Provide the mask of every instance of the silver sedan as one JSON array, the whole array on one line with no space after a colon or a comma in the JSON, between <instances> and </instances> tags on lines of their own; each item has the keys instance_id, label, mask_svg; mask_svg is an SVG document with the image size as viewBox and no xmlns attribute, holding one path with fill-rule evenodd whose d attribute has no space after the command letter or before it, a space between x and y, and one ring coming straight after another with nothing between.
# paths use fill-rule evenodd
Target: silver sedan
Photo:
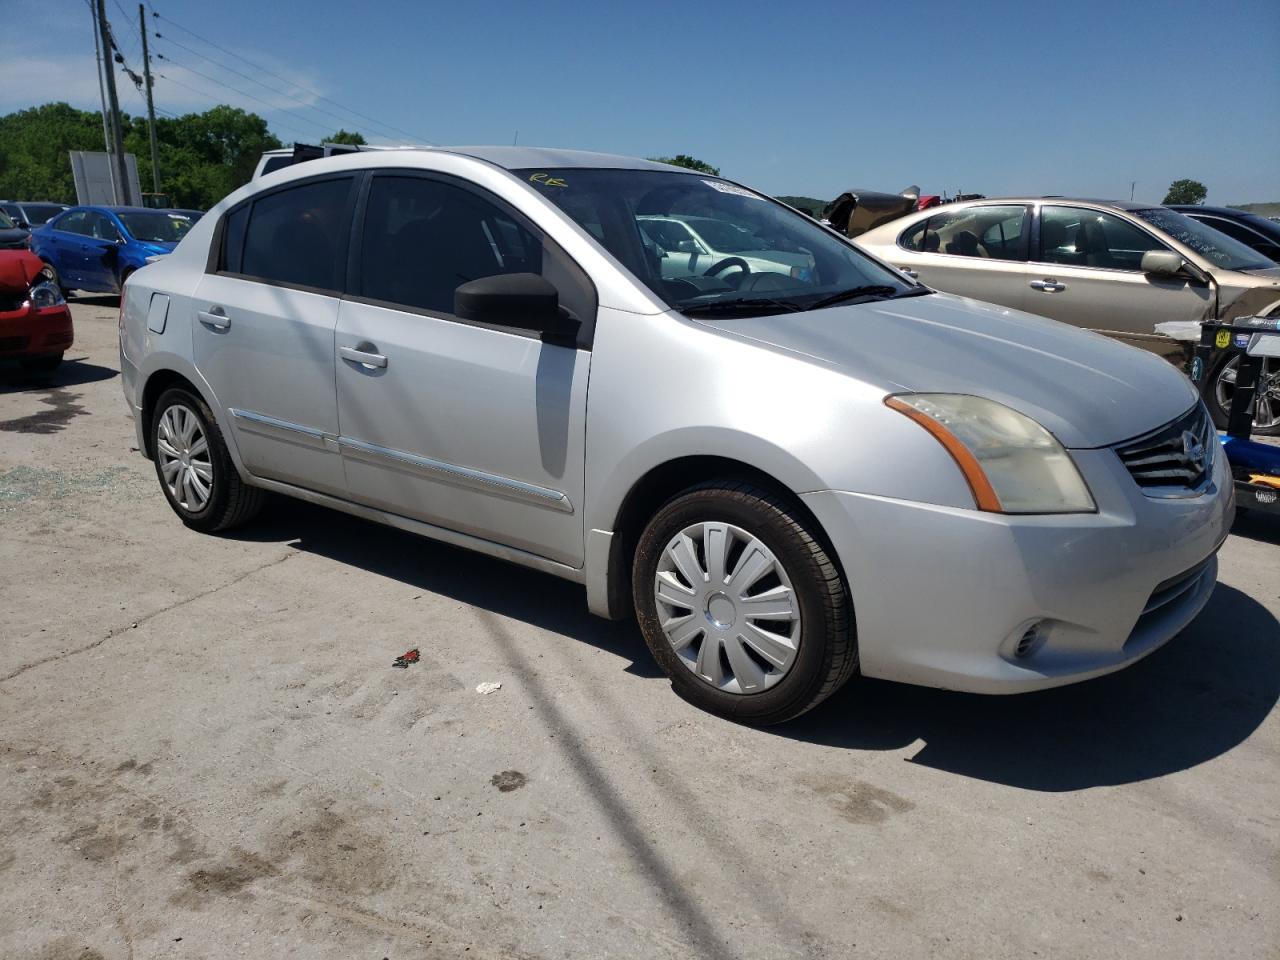
<instances>
[{"instance_id":1,"label":"silver sedan","mask_svg":"<svg viewBox=\"0 0 1280 960\"><path fill-rule=\"evenodd\" d=\"M720 715L759 724L781 722L812 708L857 673L949 688L1007 694L1067 683L1122 668L1167 642L1200 612L1216 583L1216 552L1233 518L1231 483L1208 413L1187 380L1154 355L1007 308L976 303L927 289L792 210L735 182L653 163L596 154L510 148L443 148L330 157L263 176L232 194L196 223L172 255L133 274L126 287L119 330L124 392L163 495L188 527L213 533L250 520L268 493L286 494L583 583L589 608L605 618L634 618L678 693ZM663 252L642 229L653 218L723 222L752 254L705 271L664 269Z\"/></svg>"}]
</instances>

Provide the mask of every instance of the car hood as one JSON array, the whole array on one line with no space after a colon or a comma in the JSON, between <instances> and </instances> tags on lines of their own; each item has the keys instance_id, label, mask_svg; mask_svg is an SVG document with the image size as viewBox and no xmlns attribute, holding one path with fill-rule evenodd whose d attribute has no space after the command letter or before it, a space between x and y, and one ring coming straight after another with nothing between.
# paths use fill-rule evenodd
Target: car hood
<instances>
[{"instance_id":1,"label":"car hood","mask_svg":"<svg viewBox=\"0 0 1280 960\"><path fill-rule=\"evenodd\" d=\"M27 230L15 227L0 229L0 243L8 245L20 242L30 233Z\"/></svg>"},{"instance_id":2,"label":"car hood","mask_svg":"<svg viewBox=\"0 0 1280 960\"><path fill-rule=\"evenodd\" d=\"M979 395L1002 403L1042 423L1067 447L1087 448L1111 445L1161 426L1186 411L1198 398L1189 380L1169 363L1152 354L1093 333L1025 313L946 294L935 294L774 316L697 321L728 335L746 339L826 365L887 392L934 392Z\"/></svg>"},{"instance_id":3,"label":"car hood","mask_svg":"<svg viewBox=\"0 0 1280 960\"><path fill-rule=\"evenodd\" d=\"M44 268L44 264L38 256L26 251L0 251L0 293L9 294L25 294Z\"/></svg>"}]
</instances>

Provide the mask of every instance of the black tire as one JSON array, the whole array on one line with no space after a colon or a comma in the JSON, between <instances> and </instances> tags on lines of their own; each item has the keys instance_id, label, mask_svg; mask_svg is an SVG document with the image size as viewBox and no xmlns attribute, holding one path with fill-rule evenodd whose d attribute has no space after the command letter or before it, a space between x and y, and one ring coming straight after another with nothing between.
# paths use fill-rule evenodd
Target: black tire
<instances>
[{"instance_id":1,"label":"black tire","mask_svg":"<svg viewBox=\"0 0 1280 960\"><path fill-rule=\"evenodd\" d=\"M670 499L653 517L639 539L634 556L632 587L637 617L648 647L680 696L713 714L762 727L794 719L826 699L854 675L859 662L851 601L839 569L807 519L788 501L745 481L721 480L699 484ZM801 632L793 666L778 682L760 692L748 694L725 692L700 677L679 658L663 631L654 594L654 581L665 546L687 526L706 521L730 522L761 541L783 565L791 581L801 614Z\"/></svg>"},{"instance_id":2,"label":"black tire","mask_svg":"<svg viewBox=\"0 0 1280 960\"><path fill-rule=\"evenodd\" d=\"M30 374L46 376L55 373L61 365L64 357L63 352L58 354L24 358L20 361L22 370Z\"/></svg>"},{"instance_id":3,"label":"black tire","mask_svg":"<svg viewBox=\"0 0 1280 960\"><path fill-rule=\"evenodd\" d=\"M149 438L157 476L162 490L171 507L186 526L199 531L210 533L229 529L247 522L260 512L266 497L265 491L245 483L236 469L216 421L207 405L199 396L184 388L171 388L162 394L155 405L149 429ZM192 510L178 500L165 479L159 441L160 423L166 411L179 405L194 414L207 443L209 462L212 468L211 491L202 509Z\"/></svg>"},{"instance_id":4,"label":"black tire","mask_svg":"<svg viewBox=\"0 0 1280 960\"><path fill-rule=\"evenodd\" d=\"M1229 415L1229 409L1223 407L1218 401L1217 387L1219 378L1232 358L1238 355L1233 351L1222 351L1220 356L1214 360L1210 368L1209 381L1211 385L1207 405L1215 425L1220 430L1227 430ZM1280 423L1268 427L1254 426L1252 431L1255 436L1280 436Z\"/></svg>"}]
</instances>

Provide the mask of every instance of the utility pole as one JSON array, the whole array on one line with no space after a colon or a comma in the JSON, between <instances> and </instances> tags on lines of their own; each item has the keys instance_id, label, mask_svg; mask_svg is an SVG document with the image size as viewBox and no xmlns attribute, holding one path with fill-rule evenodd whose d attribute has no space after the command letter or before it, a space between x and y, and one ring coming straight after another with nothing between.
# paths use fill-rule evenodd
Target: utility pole
<instances>
[{"instance_id":1,"label":"utility pole","mask_svg":"<svg viewBox=\"0 0 1280 960\"><path fill-rule=\"evenodd\" d=\"M140 2L139 7L140 28L142 43L143 62L149 123L149 131L151 162L153 178L153 190L156 194L160 194L160 180L158 162L158 153L155 117L147 36L147 27L144 9L144 5Z\"/></svg>"},{"instance_id":2,"label":"utility pole","mask_svg":"<svg viewBox=\"0 0 1280 960\"><path fill-rule=\"evenodd\" d=\"M110 113L112 138L113 167L117 186L116 197L117 204L130 205L132 200L130 195L117 93L114 74L114 58L109 27L105 11L105 0L96 0L98 26L104 58L105 76Z\"/></svg>"},{"instance_id":3,"label":"utility pole","mask_svg":"<svg viewBox=\"0 0 1280 960\"><path fill-rule=\"evenodd\" d=\"M100 40L100 32L96 10L91 6L90 11L94 21L94 31L95 55L98 72L98 83L100 92L101 114L104 138L104 151L112 154L113 148L109 125L103 76L103 61ZM109 165L109 170L112 187L113 198L118 191L115 179L114 165Z\"/></svg>"}]
</instances>

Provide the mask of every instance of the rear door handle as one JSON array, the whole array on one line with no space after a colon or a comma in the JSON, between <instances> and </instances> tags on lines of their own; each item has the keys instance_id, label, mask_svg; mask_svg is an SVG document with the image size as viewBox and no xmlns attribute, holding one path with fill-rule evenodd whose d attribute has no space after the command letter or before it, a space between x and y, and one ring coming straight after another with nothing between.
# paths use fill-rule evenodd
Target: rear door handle
<instances>
[{"instance_id":1,"label":"rear door handle","mask_svg":"<svg viewBox=\"0 0 1280 960\"><path fill-rule=\"evenodd\" d=\"M374 348L372 344L363 343L356 346L339 346L339 353L342 358L350 362L364 365L370 367L385 368L388 364L387 356L372 352ZM363 350L358 347L367 347L371 350Z\"/></svg>"},{"instance_id":2,"label":"rear door handle","mask_svg":"<svg viewBox=\"0 0 1280 960\"><path fill-rule=\"evenodd\" d=\"M229 328L231 323L230 319L223 311L221 307L214 307L207 311L198 311L197 316L200 322L212 328L220 330L225 330Z\"/></svg>"},{"instance_id":3,"label":"rear door handle","mask_svg":"<svg viewBox=\"0 0 1280 960\"><path fill-rule=\"evenodd\" d=\"M1046 292L1059 292L1066 289L1066 285L1047 278L1043 280L1035 280L1030 282L1029 287Z\"/></svg>"}]
</instances>

